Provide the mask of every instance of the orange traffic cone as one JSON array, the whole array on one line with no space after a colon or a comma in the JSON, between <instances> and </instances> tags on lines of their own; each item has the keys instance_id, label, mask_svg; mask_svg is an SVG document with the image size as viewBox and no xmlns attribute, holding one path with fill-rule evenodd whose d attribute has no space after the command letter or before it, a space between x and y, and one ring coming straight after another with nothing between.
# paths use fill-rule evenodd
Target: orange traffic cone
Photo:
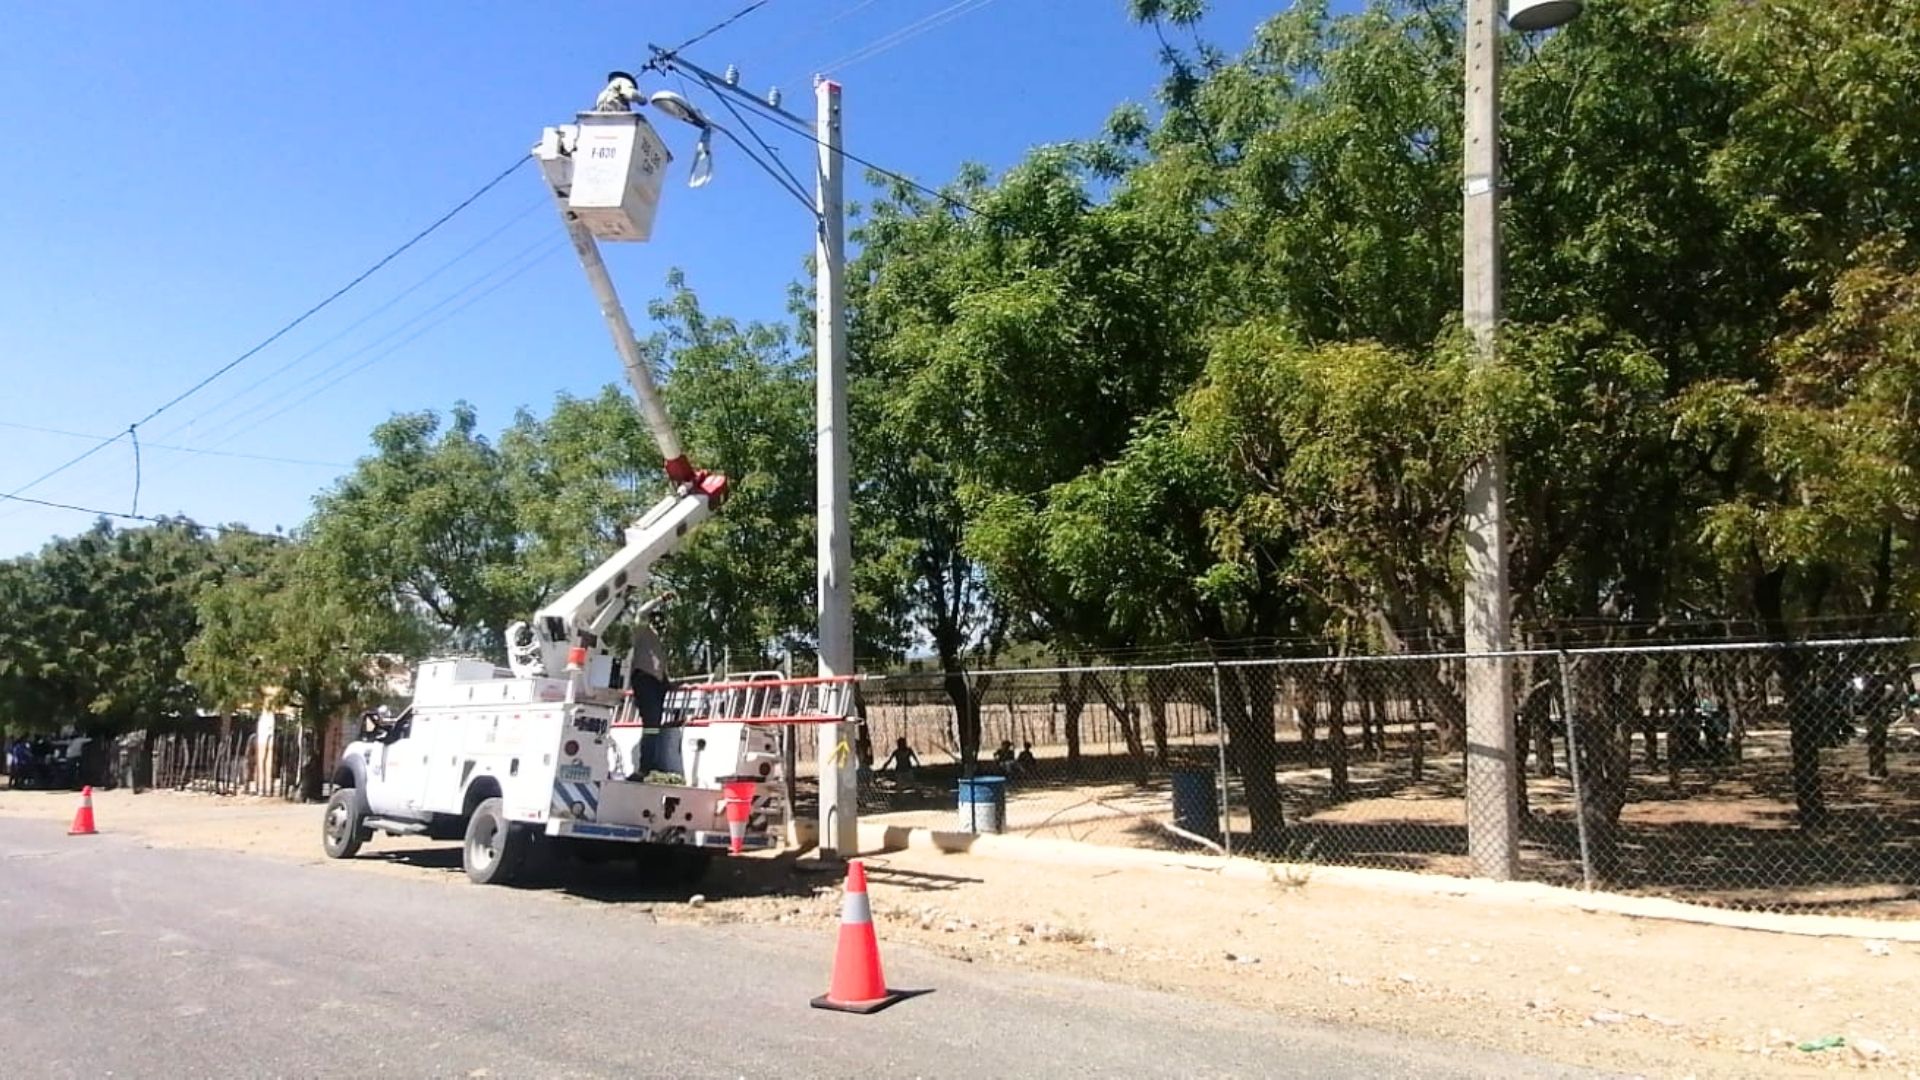
<instances>
[{"instance_id":1,"label":"orange traffic cone","mask_svg":"<svg viewBox=\"0 0 1920 1080\"><path fill-rule=\"evenodd\" d=\"M68 835L96 835L91 785L83 787L81 804L77 810Z\"/></svg>"},{"instance_id":2,"label":"orange traffic cone","mask_svg":"<svg viewBox=\"0 0 1920 1080\"><path fill-rule=\"evenodd\" d=\"M723 804L729 829L729 852L733 855L743 854L746 831L751 815L751 802L760 782L759 778L748 776L736 776L720 778L724 795Z\"/></svg>"},{"instance_id":3,"label":"orange traffic cone","mask_svg":"<svg viewBox=\"0 0 1920 1080\"><path fill-rule=\"evenodd\" d=\"M903 999L907 994L891 991L887 988L882 969L866 886L864 864L859 860L850 860L835 962L828 993L810 1002L816 1008L864 1014L876 1012Z\"/></svg>"}]
</instances>

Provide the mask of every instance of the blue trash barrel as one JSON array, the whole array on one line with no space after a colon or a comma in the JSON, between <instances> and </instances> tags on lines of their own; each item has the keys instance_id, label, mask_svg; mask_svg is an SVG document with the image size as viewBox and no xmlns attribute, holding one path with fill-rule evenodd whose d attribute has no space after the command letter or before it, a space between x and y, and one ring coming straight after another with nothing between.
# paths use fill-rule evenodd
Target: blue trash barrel
<instances>
[{"instance_id":1,"label":"blue trash barrel","mask_svg":"<svg viewBox=\"0 0 1920 1080\"><path fill-rule=\"evenodd\" d=\"M959 780L958 795L959 827L962 832L1000 834L1004 829L1006 798L1005 789L1006 777L986 776Z\"/></svg>"},{"instance_id":2,"label":"blue trash barrel","mask_svg":"<svg viewBox=\"0 0 1920 1080\"><path fill-rule=\"evenodd\" d=\"M1171 774L1171 787L1174 825L1180 829L1218 841L1220 829L1218 787L1215 773L1210 769L1176 769Z\"/></svg>"}]
</instances>

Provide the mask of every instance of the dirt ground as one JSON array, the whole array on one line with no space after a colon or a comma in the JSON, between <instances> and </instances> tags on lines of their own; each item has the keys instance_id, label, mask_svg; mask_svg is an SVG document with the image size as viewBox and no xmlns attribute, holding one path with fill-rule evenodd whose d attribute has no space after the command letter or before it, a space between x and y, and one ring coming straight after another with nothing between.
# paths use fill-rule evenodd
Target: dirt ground
<instances>
[{"instance_id":1,"label":"dirt ground","mask_svg":"<svg viewBox=\"0 0 1920 1080\"><path fill-rule=\"evenodd\" d=\"M1691 763L1670 775L1665 756L1650 768L1637 738L1630 795L1619 824L1620 869L1611 889L1737 908L1906 920L1920 915L1920 730L1906 724L1889 733L1890 776L1870 779L1860 741L1823 752L1823 774L1832 820L1817 835L1796 828L1785 729L1749 731L1740 761ZM1429 756L1417 780L1403 746L1385 755L1352 754L1349 798L1334 799L1328 766L1309 763L1298 741L1282 741L1279 777L1295 860L1456 875L1468 873L1464 762L1457 756ZM1059 747L1041 746L1036 770L1009 785L1005 824L1011 833L1111 846L1189 850L1194 846L1172 833L1172 801L1166 769L1155 768L1143 785L1125 755L1100 756L1094 746L1077 770L1069 770ZM1551 778L1529 769L1526 798L1532 814L1521 852L1521 875L1529 880L1576 886L1582 878L1573 793L1562 752ZM924 770L912 785L882 774L863 792L862 809L869 818L910 827L954 828L956 769L944 763ZM1252 827L1241 784L1234 779L1226 793L1235 840L1244 841ZM1197 734L1175 748L1187 754L1217 754Z\"/></svg>"},{"instance_id":2,"label":"dirt ground","mask_svg":"<svg viewBox=\"0 0 1920 1080\"><path fill-rule=\"evenodd\" d=\"M1382 893L1279 867L1264 882L1176 867L1115 869L1091 863L1040 863L913 850L870 855L873 902L889 973L901 986L913 986L913 946L976 963L1055 971L1174 992L1203 1010L1211 1001L1511 1050L1636 1076L1798 1076L1837 1071L1920 1078L1920 945L1842 938L1813 938L1593 914L1538 902L1461 896ZM724 862L695 891L646 885L627 866L551 867L529 889L548 903L621 904L637 917L669 922L786 924L819 937L826 979L838 909L838 879L785 855ZM135 835L150 845L214 848L302 862L320 863L319 806L190 794L97 792L96 811L101 831ZM464 889L456 845L380 838L340 871L413 875ZM0 814L66 821L75 809L74 794L0 791ZM1813 1051L1797 1048L1833 1035L1846 1045Z\"/></svg>"}]
</instances>

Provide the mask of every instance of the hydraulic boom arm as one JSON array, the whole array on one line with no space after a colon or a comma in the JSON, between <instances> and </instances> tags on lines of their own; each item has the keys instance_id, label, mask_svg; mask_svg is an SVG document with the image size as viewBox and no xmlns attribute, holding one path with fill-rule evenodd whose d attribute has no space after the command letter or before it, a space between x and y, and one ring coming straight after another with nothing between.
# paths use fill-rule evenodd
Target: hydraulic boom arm
<instances>
[{"instance_id":1,"label":"hydraulic boom arm","mask_svg":"<svg viewBox=\"0 0 1920 1080\"><path fill-rule=\"evenodd\" d=\"M587 123L624 137L614 146L630 154L657 154L657 169L671 159L645 119L627 108L641 99L630 78L615 72L592 113L581 114L582 124L548 128L533 153L559 208L563 222L596 297L648 429L659 448L674 490L626 530L624 546L533 617L530 623L516 623L507 630L508 659L516 674L559 674L564 668L584 669L606 630L627 611L659 560L684 545L686 539L724 500L728 482L723 475L696 469L686 457L599 250L599 238L645 239L645 235L616 219L598 235L572 204L576 159ZM598 143L589 152L606 153Z\"/></svg>"}]
</instances>

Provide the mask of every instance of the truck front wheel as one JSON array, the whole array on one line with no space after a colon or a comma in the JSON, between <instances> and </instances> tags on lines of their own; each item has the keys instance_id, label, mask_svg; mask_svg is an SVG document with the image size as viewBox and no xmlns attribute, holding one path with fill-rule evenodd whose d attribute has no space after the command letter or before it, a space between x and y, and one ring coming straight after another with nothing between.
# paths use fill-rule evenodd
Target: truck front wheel
<instances>
[{"instance_id":1,"label":"truck front wheel","mask_svg":"<svg viewBox=\"0 0 1920 1080\"><path fill-rule=\"evenodd\" d=\"M463 866L470 879L477 884L507 884L517 876L526 859L530 843L528 834L505 819L501 798L496 797L483 800L472 813L465 834L463 849Z\"/></svg>"},{"instance_id":2,"label":"truck front wheel","mask_svg":"<svg viewBox=\"0 0 1920 1080\"><path fill-rule=\"evenodd\" d=\"M342 787L336 790L327 803L323 819L323 846L328 857L336 859L351 858L357 853L364 839L364 816L357 788Z\"/></svg>"}]
</instances>

